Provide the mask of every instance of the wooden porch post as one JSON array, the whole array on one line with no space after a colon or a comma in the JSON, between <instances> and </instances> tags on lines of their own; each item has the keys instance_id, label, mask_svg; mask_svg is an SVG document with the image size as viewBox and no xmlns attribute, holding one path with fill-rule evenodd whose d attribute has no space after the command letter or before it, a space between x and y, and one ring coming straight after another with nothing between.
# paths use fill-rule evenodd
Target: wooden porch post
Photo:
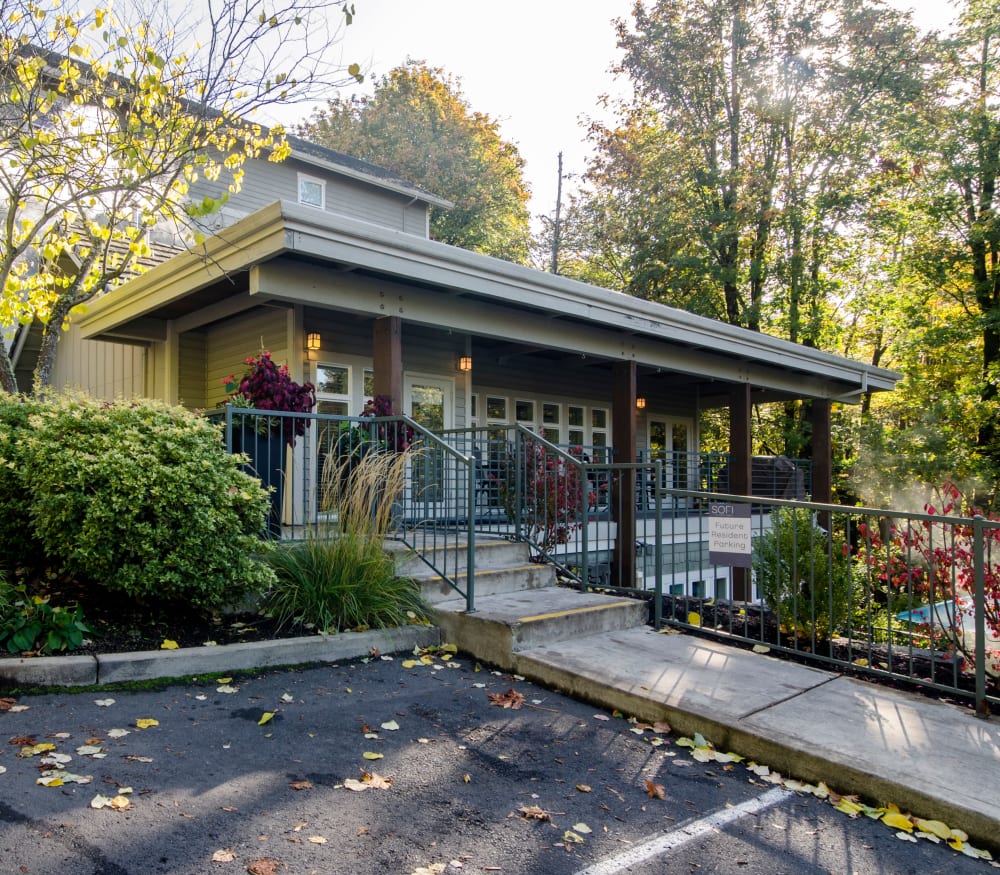
<instances>
[{"instance_id":1,"label":"wooden porch post","mask_svg":"<svg viewBox=\"0 0 1000 875\"><path fill-rule=\"evenodd\" d=\"M616 585L624 587L634 587L636 583L635 529L636 517L636 489L634 472L620 472L620 476L614 478L612 496L612 516L617 524L614 561L613 566L617 573ZM612 416L612 444L615 455L613 461L617 463L634 463L636 459L636 363L630 360L618 362L613 365Z\"/></svg>"},{"instance_id":2,"label":"wooden porch post","mask_svg":"<svg viewBox=\"0 0 1000 875\"><path fill-rule=\"evenodd\" d=\"M750 495L752 491L751 466L752 451L751 444L751 419L752 411L750 383L741 383L733 386L730 393L730 446L729 469L729 493L736 495ZM749 568L732 568L733 599L739 601L747 601L751 594Z\"/></svg>"},{"instance_id":3,"label":"wooden porch post","mask_svg":"<svg viewBox=\"0 0 1000 875\"><path fill-rule=\"evenodd\" d=\"M374 388L375 394L388 396L391 400L391 408L394 413L403 413L403 377L401 331L401 318L397 316L375 318L373 330L373 346Z\"/></svg>"},{"instance_id":4,"label":"wooden porch post","mask_svg":"<svg viewBox=\"0 0 1000 875\"><path fill-rule=\"evenodd\" d=\"M829 504L832 500L832 449L831 426L831 402L827 399L812 399L811 406L812 434L812 501Z\"/></svg>"}]
</instances>

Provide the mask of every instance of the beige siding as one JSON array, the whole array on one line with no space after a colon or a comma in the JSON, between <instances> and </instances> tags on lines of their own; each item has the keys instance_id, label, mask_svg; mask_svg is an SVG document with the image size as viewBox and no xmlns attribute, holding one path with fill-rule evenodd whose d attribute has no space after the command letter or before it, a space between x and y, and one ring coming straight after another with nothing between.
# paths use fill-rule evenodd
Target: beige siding
<instances>
[{"instance_id":1,"label":"beige siding","mask_svg":"<svg viewBox=\"0 0 1000 875\"><path fill-rule=\"evenodd\" d=\"M204 331L193 331L178 336L178 399L181 404L192 409L205 409L208 405L206 399L206 337Z\"/></svg>"},{"instance_id":2,"label":"beige siding","mask_svg":"<svg viewBox=\"0 0 1000 875\"><path fill-rule=\"evenodd\" d=\"M53 386L62 389L82 390L102 400L113 400L117 398L138 398L146 396L146 352L145 347L82 339L77 326L73 325L60 338L53 378Z\"/></svg>"},{"instance_id":3,"label":"beige siding","mask_svg":"<svg viewBox=\"0 0 1000 875\"><path fill-rule=\"evenodd\" d=\"M284 309L261 309L209 329L205 333L205 367L204 380L205 406L211 408L221 405L225 400L226 394L222 380L231 374L240 375L245 370L247 358L254 355L263 348L271 352L272 359L280 364L290 363L293 354L302 355L302 351L292 352L289 335L289 311Z\"/></svg>"}]
</instances>

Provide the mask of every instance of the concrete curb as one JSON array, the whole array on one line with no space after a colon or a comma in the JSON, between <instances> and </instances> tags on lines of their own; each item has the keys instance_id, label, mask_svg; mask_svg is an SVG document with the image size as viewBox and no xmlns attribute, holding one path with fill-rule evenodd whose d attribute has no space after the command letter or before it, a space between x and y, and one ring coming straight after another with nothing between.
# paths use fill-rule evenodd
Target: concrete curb
<instances>
[{"instance_id":1,"label":"concrete curb","mask_svg":"<svg viewBox=\"0 0 1000 875\"><path fill-rule=\"evenodd\" d=\"M201 674L258 669L275 666L334 662L368 656L374 648L385 654L440 644L440 630L435 626L416 626L343 633L334 635L272 640L205 647L109 654L93 656L60 656L0 659L0 687L39 686L86 686L135 681L157 680Z\"/></svg>"}]
</instances>

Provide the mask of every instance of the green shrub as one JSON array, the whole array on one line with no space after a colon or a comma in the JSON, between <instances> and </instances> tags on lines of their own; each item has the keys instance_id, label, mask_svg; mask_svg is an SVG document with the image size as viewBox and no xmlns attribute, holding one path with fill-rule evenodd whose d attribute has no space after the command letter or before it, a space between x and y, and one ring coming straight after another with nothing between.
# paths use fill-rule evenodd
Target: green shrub
<instances>
[{"instance_id":1,"label":"green shrub","mask_svg":"<svg viewBox=\"0 0 1000 875\"><path fill-rule=\"evenodd\" d=\"M18 653L26 651L47 652L71 650L81 646L85 634L91 631L84 621L82 609L52 606L47 598L29 595L25 586L14 586L4 577L0 576L0 646L5 646L9 653Z\"/></svg>"},{"instance_id":2,"label":"green shrub","mask_svg":"<svg viewBox=\"0 0 1000 875\"><path fill-rule=\"evenodd\" d=\"M424 618L427 612L416 583L412 580L396 577L393 560L384 552L382 540L352 532L334 532L325 538L313 537L304 542L279 546L266 557L276 575L278 581L264 597L262 610L274 617L281 627L290 624L331 632L360 628L382 628L404 625L416 618Z\"/></svg>"},{"instance_id":3,"label":"green shrub","mask_svg":"<svg viewBox=\"0 0 1000 875\"><path fill-rule=\"evenodd\" d=\"M239 470L239 459L225 453L216 427L188 411L151 401L103 403L81 396L54 396L30 414L20 444L20 459L31 494L26 496L30 526L55 570L140 601L181 602L196 608L214 608L266 587L274 579L269 567L258 559L268 498L255 479Z\"/></svg>"},{"instance_id":4,"label":"green shrub","mask_svg":"<svg viewBox=\"0 0 1000 875\"><path fill-rule=\"evenodd\" d=\"M30 484L25 477L27 470L21 460L20 438L27 432L29 415L37 411L40 406L38 402L19 396L0 394L0 565L12 568L37 562L41 553L41 549L29 526L29 504Z\"/></svg>"},{"instance_id":5,"label":"green shrub","mask_svg":"<svg viewBox=\"0 0 1000 875\"><path fill-rule=\"evenodd\" d=\"M771 529L755 540L753 566L757 586L766 603L776 612L780 624L786 629L809 638L828 638L841 628L848 616L851 604L851 572L849 559L843 544L837 543L815 523L812 510L782 507L773 509L771 516Z\"/></svg>"}]
</instances>

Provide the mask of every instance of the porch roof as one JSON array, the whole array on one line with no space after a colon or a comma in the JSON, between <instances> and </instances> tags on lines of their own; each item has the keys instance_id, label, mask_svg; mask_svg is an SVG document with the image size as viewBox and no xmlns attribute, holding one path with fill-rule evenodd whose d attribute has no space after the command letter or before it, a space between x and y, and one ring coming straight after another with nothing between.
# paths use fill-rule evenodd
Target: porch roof
<instances>
[{"instance_id":1,"label":"porch roof","mask_svg":"<svg viewBox=\"0 0 1000 875\"><path fill-rule=\"evenodd\" d=\"M93 302L79 321L83 337L144 343L166 340L170 323L179 332L270 302L326 307L377 316L398 315L407 321L549 350L560 350L610 361L635 360L640 368L678 372L712 382L750 384L775 397L815 397L852 402L864 392L893 390L899 374L666 306L299 204L282 201L267 206L222 231L195 249L182 253Z\"/></svg>"}]
</instances>

